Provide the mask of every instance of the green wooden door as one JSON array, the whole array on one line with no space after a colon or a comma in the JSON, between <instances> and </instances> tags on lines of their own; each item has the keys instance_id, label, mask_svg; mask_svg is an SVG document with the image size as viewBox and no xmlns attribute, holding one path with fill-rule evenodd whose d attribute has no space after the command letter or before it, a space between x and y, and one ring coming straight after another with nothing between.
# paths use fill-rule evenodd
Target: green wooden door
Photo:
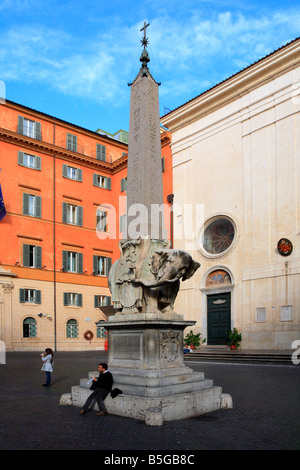
<instances>
[{"instance_id":1,"label":"green wooden door","mask_svg":"<svg viewBox=\"0 0 300 470\"><path fill-rule=\"evenodd\" d=\"M231 293L225 293L223 294L216 294L207 296L207 323L208 327L207 334L207 345L225 345L227 342L227 337L226 332L229 332L231 327Z\"/></svg>"}]
</instances>

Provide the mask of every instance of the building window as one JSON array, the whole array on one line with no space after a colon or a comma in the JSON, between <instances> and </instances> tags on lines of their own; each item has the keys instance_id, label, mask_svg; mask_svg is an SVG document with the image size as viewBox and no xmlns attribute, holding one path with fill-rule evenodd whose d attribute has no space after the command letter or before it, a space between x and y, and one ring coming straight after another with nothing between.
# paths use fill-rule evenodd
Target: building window
<instances>
[{"instance_id":1,"label":"building window","mask_svg":"<svg viewBox=\"0 0 300 470\"><path fill-rule=\"evenodd\" d=\"M111 304L111 298L110 296L100 295L95 295L94 298L94 307L96 308L106 306L110 306Z\"/></svg>"},{"instance_id":2,"label":"building window","mask_svg":"<svg viewBox=\"0 0 300 470\"><path fill-rule=\"evenodd\" d=\"M102 161L106 161L106 148L105 146L100 144L96 144L96 157L97 159Z\"/></svg>"},{"instance_id":3,"label":"building window","mask_svg":"<svg viewBox=\"0 0 300 470\"><path fill-rule=\"evenodd\" d=\"M18 164L25 167L38 170L41 170L41 157L31 155L21 151L18 151Z\"/></svg>"},{"instance_id":4,"label":"building window","mask_svg":"<svg viewBox=\"0 0 300 470\"><path fill-rule=\"evenodd\" d=\"M66 147L69 151L70 150L74 152L77 152L77 136L67 133L67 138Z\"/></svg>"},{"instance_id":5,"label":"building window","mask_svg":"<svg viewBox=\"0 0 300 470\"><path fill-rule=\"evenodd\" d=\"M83 225L83 207L63 202L63 223L71 224L81 226Z\"/></svg>"},{"instance_id":6,"label":"building window","mask_svg":"<svg viewBox=\"0 0 300 470\"><path fill-rule=\"evenodd\" d=\"M64 293L64 306L71 306L82 307L82 294L74 293Z\"/></svg>"},{"instance_id":7,"label":"building window","mask_svg":"<svg viewBox=\"0 0 300 470\"><path fill-rule=\"evenodd\" d=\"M127 187L127 177L124 177L126 178L121 179L121 192L122 192L126 191Z\"/></svg>"},{"instance_id":8,"label":"building window","mask_svg":"<svg viewBox=\"0 0 300 470\"><path fill-rule=\"evenodd\" d=\"M41 123L19 116L18 119L18 133L36 139L41 140Z\"/></svg>"},{"instance_id":9,"label":"building window","mask_svg":"<svg viewBox=\"0 0 300 470\"><path fill-rule=\"evenodd\" d=\"M36 321L35 319L31 317L27 317L23 322L23 337L26 338L36 338L37 336L37 326Z\"/></svg>"},{"instance_id":10,"label":"building window","mask_svg":"<svg viewBox=\"0 0 300 470\"><path fill-rule=\"evenodd\" d=\"M66 334L67 338L78 338L78 322L74 319L69 319L66 325Z\"/></svg>"},{"instance_id":11,"label":"building window","mask_svg":"<svg viewBox=\"0 0 300 470\"><path fill-rule=\"evenodd\" d=\"M23 267L41 268L42 266L42 248L39 246L23 244Z\"/></svg>"},{"instance_id":12,"label":"building window","mask_svg":"<svg viewBox=\"0 0 300 470\"><path fill-rule=\"evenodd\" d=\"M76 168L63 164L63 177L76 181L82 182L82 170L78 168Z\"/></svg>"},{"instance_id":13,"label":"building window","mask_svg":"<svg viewBox=\"0 0 300 470\"><path fill-rule=\"evenodd\" d=\"M97 338L107 338L107 330L102 326L97 325Z\"/></svg>"},{"instance_id":14,"label":"building window","mask_svg":"<svg viewBox=\"0 0 300 470\"><path fill-rule=\"evenodd\" d=\"M39 196L34 195L25 193L23 193L23 215L27 215L40 218L41 216L41 197Z\"/></svg>"},{"instance_id":15,"label":"building window","mask_svg":"<svg viewBox=\"0 0 300 470\"><path fill-rule=\"evenodd\" d=\"M93 258L93 274L95 275L104 276L108 276L109 271L111 266L111 258L109 257L98 256L94 255Z\"/></svg>"},{"instance_id":16,"label":"building window","mask_svg":"<svg viewBox=\"0 0 300 470\"><path fill-rule=\"evenodd\" d=\"M204 250L209 254L214 255L218 255L224 253L231 245L233 241L235 234L235 229L233 223L228 219L224 217L220 217L207 223L203 233L202 240L202 245Z\"/></svg>"},{"instance_id":17,"label":"building window","mask_svg":"<svg viewBox=\"0 0 300 470\"><path fill-rule=\"evenodd\" d=\"M19 290L19 299L20 303L33 303L40 304L41 302L41 292L40 290L32 289L25 289L23 288Z\"/></svg>"},{"instance_id":18,"label":"building window","mask_svg":"<svg viewBox=\"0 0 300 470\"><path fill-rule=\"evenodd\" d=\"M228 272L224 270L220 269L212 271L207 277L206 282L206 287L217 287L231 284L231 278Z\"/></svg>"},{"instance_id":19,"label":"building window","mask_svg":"<svg viewBox=\"0 0 300 470\"><path fill-rule=\"evenodd\" d=\"M94 173L93 176L93 185L102 188L107 189L111 189L111 178L100 175Z\"/></svg>"},{"instance_id":20,"label":"building window","mask_svg":"<svg viewBox=\"0 0 300 470\"><path fill-rule=\"evenodd\" d=\"M102 232L107 232L107 212L99 210L97 210L96 219L97 230L101 231Z\"/></svg>"},{"instance_id":21,"label":"building window","mask_svg":"<svg viewBox=\"0 0 300 470\"><path fill-rule=\"evenodd\" d=\"M78 273L82 273L83 271L83 255L84 254L75 252L67 251L63 251L63 271L67 272Z\"/></svg>"}]
</instances>

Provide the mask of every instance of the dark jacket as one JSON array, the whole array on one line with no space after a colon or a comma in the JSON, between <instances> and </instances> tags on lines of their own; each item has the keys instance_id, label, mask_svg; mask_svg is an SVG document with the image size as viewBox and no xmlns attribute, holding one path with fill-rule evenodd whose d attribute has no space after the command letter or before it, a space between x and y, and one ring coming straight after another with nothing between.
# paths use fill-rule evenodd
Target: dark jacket
<instances>
[{"instance_id":1,"label":"dark jacket","mask_svg":"<svg viewBox=\"0 0 300 470\"><path fill-rule=\"evenodd\" d=\"M94 381L89 389L94 390L98 388L101 388L108 391L109 392L111 392L113 383L113 378L112 374L108 371L99 374L99 376L96 382Z\"/></svg>"}]
</instances>

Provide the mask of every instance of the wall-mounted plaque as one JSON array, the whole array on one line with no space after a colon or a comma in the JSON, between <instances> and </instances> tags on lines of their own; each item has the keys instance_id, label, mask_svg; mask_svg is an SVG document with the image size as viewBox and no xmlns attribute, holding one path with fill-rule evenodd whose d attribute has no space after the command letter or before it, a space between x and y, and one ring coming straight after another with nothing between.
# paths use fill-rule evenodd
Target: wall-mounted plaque
<instances>
[{"instance_id":1,"label":"wall-mounted plaque","mask_svg":"<svg viewBox=\"0 0 300 470\"><path fill-rule=\"evenodd\" d=\"M281 238L278 242L277 246L279 253L283 256L288 256L292 253L293 249L293 245L292 245L291 241L285 238Z\"/></svg>"}]
</instances>

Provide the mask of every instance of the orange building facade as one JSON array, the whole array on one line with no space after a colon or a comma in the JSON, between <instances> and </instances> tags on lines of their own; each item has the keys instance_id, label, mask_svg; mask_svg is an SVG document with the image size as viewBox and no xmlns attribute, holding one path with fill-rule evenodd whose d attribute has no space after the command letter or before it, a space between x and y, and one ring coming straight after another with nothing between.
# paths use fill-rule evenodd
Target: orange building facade
<instances>
[{"instance_id":1,"label":"orange building facade","mask_svg":"<svg viewBox=\"0 0 300 470\"><path fill-rule=\"evenodd\" d=\"M110 307L111 301L107 278L111 264L119 258L119 241L122 236L122 219L126 208L127 143L80 127L12 102L8 101L0 105L0 180L6 214L0 221L0 339L5 350L39 350L50 347L56 350L105 349L105 307ZM169 209L172 199L172 162L169 131L161 133L164 194L164 203ZM171 214L166 210L165 219L169 239L172 235ZM95 326L98 321L103 321L103 326Z\"/></svg>"}]
</instances>

